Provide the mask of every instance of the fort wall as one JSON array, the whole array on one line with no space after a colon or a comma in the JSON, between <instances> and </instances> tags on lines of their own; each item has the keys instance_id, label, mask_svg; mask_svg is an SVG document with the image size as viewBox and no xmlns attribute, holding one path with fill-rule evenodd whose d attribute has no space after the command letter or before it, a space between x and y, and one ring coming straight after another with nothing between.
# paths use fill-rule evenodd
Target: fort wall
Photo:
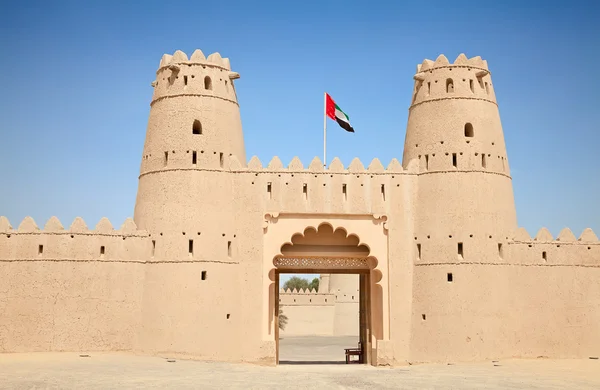
<instances>
[{"instance_id":1,"label":"fort wall","mask_svg":"<svg viewBox=\"0 0 600 390\"><path fill-rule=\"evenodd\" d=\"M287 325L284 329L280 331L280 336L306 336L310 335L325 336L330 336L334 334L335 302L335 295L330 293L318 293L314 289L310 291L301 289L300 291L287 289L288 290L280 289L279 297L280 301L279 305L283 312L288 318Z\"/></svg>"},{"instance_id":2,"label":"fort wall","mask_svg":"<svg viewBox=\"0 0 600 390\"><path fill-rule=\"evenodd\" d=\"M462 257L450 252L440 253L424 244L421 248L421 258L415 261L414 280L413 327L411 349L411 359L415 362L432 361L443 362L508 358L533 358L541 357L570 358L600 355L600 336L596 330L600 321L600 287L596 281L600 276L600 243L591 230L586 229L578 240L569 229L564 229L555 241L546 229L541 229L533 240L524 229L519 229L513 238L499 242L489 241L489 250L470 246L467 237Z\"/></svg>"},{"instance_id":3,"label":"fort wall","mask_svg":"<svg viewBox=\"0 0 600 390\"><path fill-rule=\"evenodd\" d=\"M332 274L326 276L332 280L331 290L328 285L324 290L319 285L319 292L300 289L299 291L287 289L280 289L279 298L279 304L288 318L288 326L279 333L283 335L359 336L359 275Z\"/></svg>"},{"instance_id":4,"label":"fort wall","mask_svg":"<svg viewBox=\"0 0 600 390\"><path fill-rule=\"evenodd\" d=\"M13 229L6 218L0 216L0 352L60 351L133 351L136 347L138 330L140 326L142 297L144 286L144 267L151 252L147 233L137 230L132 220L128 219L119 230L115 230L107 219L103 218L93 230L89 230L81 218L76 218L69 229L64 229L59 220L52 216L43 229L39 229L32 218L26 217L17 229Z\"/></svg>"}]
</instances>

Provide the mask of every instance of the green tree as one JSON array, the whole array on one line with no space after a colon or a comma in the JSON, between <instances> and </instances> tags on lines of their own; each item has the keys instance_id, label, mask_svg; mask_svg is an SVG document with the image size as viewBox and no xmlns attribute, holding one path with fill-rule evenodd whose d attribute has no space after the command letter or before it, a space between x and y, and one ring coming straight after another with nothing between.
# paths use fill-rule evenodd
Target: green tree
<instances>
[{"instance_id":1,"label":"green tree","mask_svg":"<svg viewBox=\"0 0 600 390\"><path fill-rule=\"evenodd\" d=\"M299 291L300 289L309 290L315 289L315 291L318 291L319 283L319 278L315 278L310 282L306 279L294 276L285 282L283 286L284 290L290 289L291 290L297 289Z\"/></svg>"},{"instance_id":2,"label":"green tree","mask_svg":"<svg viewBox=\"0 0 600 390\"><path fill-rule=\"evenodd\" d=\"M306 289L309 287L309 283L307 279L302 278L295 276L293 276L283 284L285 285L283 286L284 290L290 289L291 290L297 289L298 291L301 289Z\"/></svg>"}]
</instances>

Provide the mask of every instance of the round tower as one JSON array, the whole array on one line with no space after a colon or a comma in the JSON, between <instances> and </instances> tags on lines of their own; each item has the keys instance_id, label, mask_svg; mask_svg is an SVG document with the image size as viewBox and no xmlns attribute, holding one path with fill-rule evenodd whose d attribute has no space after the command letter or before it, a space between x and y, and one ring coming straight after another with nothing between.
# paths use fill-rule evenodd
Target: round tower
<instances>
[{"instance_id":1,"label":"round tower","mask_svg":"<svg viewBox=\"0 0 600 390\"><path fill-rule=\"evenodd\" d=\"M418 184L417 212L415 227L415 238L420 244L433 246L451 243L456 255L461 258L469 253L487 257L492 253L484 248L501 248L498 242L506 239L516 228L516 214L512 184L503 132L491 76L486 62L479 57L469 59L461 53L452 65L445 56L440 55L435 62L428 60L417 66L413 96L409 112L402 165L407 166L411 160L418 159L420 172Z\"/></svg>"},{"instance_id":2,"label":"round tower","mask_svg":"<svg viewBox=\"0 0 600 390\"><path fill-rule=\"evenodd\" d=\"M189 59L184 52L176 51L173 56L165 54L156 73L156 80L151 84L154 88L142 159L134 218L138 228L158 233L176 229L181 236L183 226L194 221L193 225L207 218L207 212L222 216L232 192L220 182L228 167L230 156L235 156L243 165L246 160L240 114L233 81L240 75L230 70L229 59L221 57L219 53L212 54L206 58L200 50L196 50Z\"/></svg>"},{"instance_id":3,"label":"round tower","mask_svg":"<svg viewBox=\"0 0 600 390\"><path fill-rule=\"evenodd\" d=\"M239 75L230 70L229 60L215 53L207 57L197 49L189 58L181 51L163 57L157 70L143 153L134 216L138 228L146 230L151 234L150 262L157 262L146 271L142 333L140 337L141 349L149 351L170 351L214 358L229 358L239 355L239 333L241 316L236 236L234 186L229 168L231 156L235 156L244 165L246 160L240 115L234 84Z\"/></svg>"}]
</instances>

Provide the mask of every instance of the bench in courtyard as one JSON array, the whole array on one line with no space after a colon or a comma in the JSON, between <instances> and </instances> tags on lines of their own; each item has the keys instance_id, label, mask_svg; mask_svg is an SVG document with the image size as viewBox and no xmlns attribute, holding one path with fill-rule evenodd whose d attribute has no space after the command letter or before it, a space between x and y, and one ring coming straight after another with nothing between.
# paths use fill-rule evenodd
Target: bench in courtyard
<instances>
[{"instance_id":1,"label":"bench in courtyard","mask_svg":"<svg viewBox=\"0 0 600 390\"><path fill-rule=\"evenodd\" d=\"M346 348L345 351L346 364L355 363L363 363L363 356L361 343L359 341L358 345L359 344L358 348ZM358 356L358 360L353 360L352 361L351 356Z\"/></svg>"}]
</instances>

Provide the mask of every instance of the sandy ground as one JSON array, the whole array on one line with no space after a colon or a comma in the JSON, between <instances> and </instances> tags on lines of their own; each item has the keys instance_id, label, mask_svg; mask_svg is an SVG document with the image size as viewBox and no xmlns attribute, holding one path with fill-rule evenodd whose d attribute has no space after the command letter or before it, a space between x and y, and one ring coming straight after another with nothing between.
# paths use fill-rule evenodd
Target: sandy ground
<instances>
[{"instance_id":1,"label":"sandy ground","mask_svg":"<svg viewBox=\"0 0 600 390\"><path fill-rule=\"evenodd\" d=\"M280 337L280 364L292 364L307 363L311 362L316 363L341 364L345 364L345 348L357 348L359 339L358 336L338 337L322 337L316 336L302 337L297 336L293 337Z\"/></svg>"},{"instance_id":2,"label":"sandy ground","mask_svg":"<svg viewBox=\"0 0 600 390\"><path fill-rule=\"evenodd\" d=\"M291 362L274 367L267 367L244 364L219 363L184 360L168 361L166 357L150 357L119 353L88 353L90 357L80 357L78 353L38 353L0 354L0 389L211 389L435 389L600 389L600 360L552 360L546 359L522 360L446 365L416 365L397 368L378 368L356 364L350 365L334 363L343 360L343 348L349 339L289 338L282 340L281 355ZM326 340L330 346L322 345L312 364L306 362L307 350ZM355 345L354 338L350 338L351 346ZM342 359L338 352L342 344ZM331 364L318 363L326 361Z\"/></svg>"}]
</instances>

